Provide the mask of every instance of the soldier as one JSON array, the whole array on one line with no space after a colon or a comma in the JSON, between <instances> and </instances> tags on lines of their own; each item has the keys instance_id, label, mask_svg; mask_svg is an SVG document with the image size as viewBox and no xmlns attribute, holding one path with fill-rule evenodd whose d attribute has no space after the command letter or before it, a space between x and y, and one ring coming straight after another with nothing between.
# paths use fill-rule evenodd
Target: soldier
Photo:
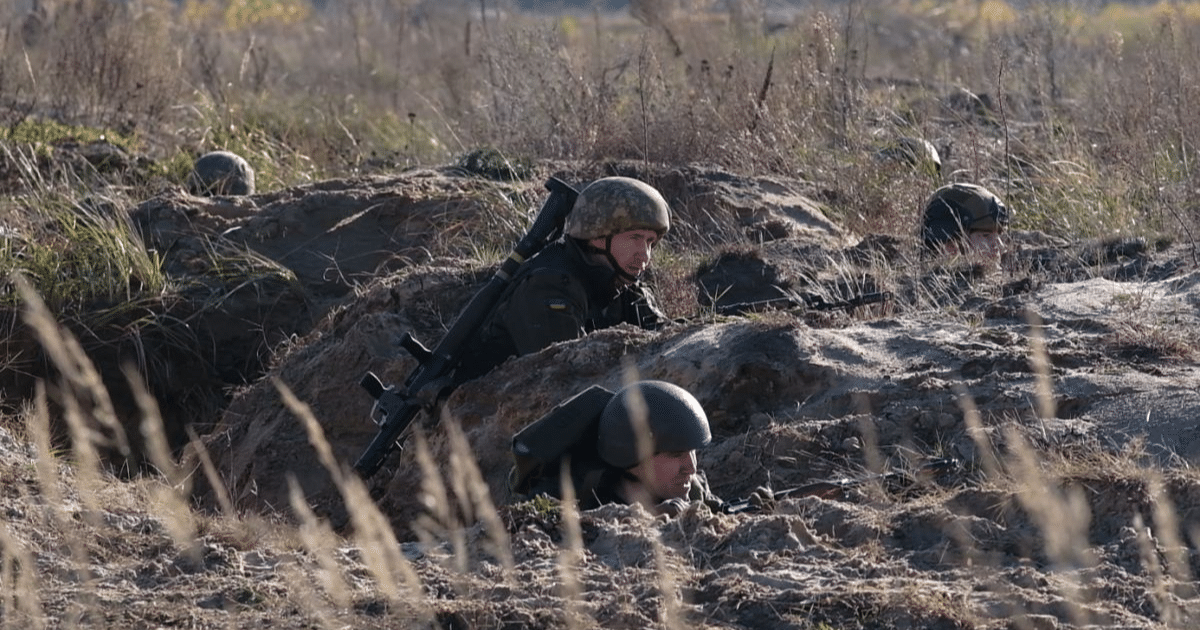
<instances>
[{"instance_id":1,"label":"soldier","mask_svg":"<svg viewBox=\"0 0 1200 630\"><path fill-rule=\"evenodd\" d=\"M670 228L669 206L658 191L644 182L624 177L607 177L594 181L582 190L566 220L563 238L544 249L522 266L478 334L474 346L477 350L456 371L455 380L458 384L483 375L510 357L534 353L558 341L574 339L592 331L627 322L648 329L661 327L666 321L651 292L638 281L651 259L653 248Z\"/></svg>"},{"instance_id":2,"label":"soldier","mask_svg":"<svg viewBox=\"0 0 1200 630\"><path fill-rule=\"evenodd\" d=\"M677 515L690 501L701 501L717 510L723 503L709 491L706 478L697 468L696 451L710 444L711 434L707 417L698 401L685 389L665 381L643 380L627 385L614 394L596 386L567 401L514 436L513 450L516 461L513 490L526 498L543 494L561 499L560 468L566 460L581 510L591 509L607 503L640 504L659 514Z\"/></svg>"},{"instance_id":3,"label":"soldier","mask_svg":"<svg viewBox=\"0 0 1200 630\"><path fill-rule=\"evenodd\" d=\"M926 204L923 221L923 234L924 246L928 251L955 254L977 253L986 257L998 259L1003 250L1001 236L1009 223L1010 213L998 197L982 186L964 183L955 183L937 189Z\"/></svg>"}]
</instances>

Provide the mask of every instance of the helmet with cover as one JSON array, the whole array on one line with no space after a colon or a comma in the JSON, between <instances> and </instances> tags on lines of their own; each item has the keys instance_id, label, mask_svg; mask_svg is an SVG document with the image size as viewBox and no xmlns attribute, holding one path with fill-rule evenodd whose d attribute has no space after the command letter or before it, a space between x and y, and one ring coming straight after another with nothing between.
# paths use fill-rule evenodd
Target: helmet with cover
<instances>
[{"instance_id":1,"label":"helmet with cover","mask_svg":"<svg viewBox=\"0 0 1200 630\"><path fill-rule=\"evenodd\" d=\"M653 380L644 380L627 385L617 392L601 413L598 431L598 448L601 458L608 464L621 469L627 469L639 463L639 425L644 424L649 434L649 453L691 451L707 446L712 439L707 417L699 403L687 390L668 382Z\"/></svg>"},{"instance_id":2,"label":"helmet with cover","mask_svg":"<svg viewBox=\"0 0 1200 630\"><path fill-rule=\"evenodd\" d=\"M1001 233L1006 229L1010 219L1009 211L997 196L982 186L965 183L954 183L940 188L935 191L925 206L923 224L923 238L925 246L930 249L935 249L953 240L966 237L973 232Z\"/></svg>"},{"instance_id":3,"label":"helmet with cover","mask_svg":"<svg viewBox=\"0 0 1200 630\"><path fill-rule=\"evenodd\" d=\"M591 240L638 229L652 230L661 237L670 229L670 215L668 205L659 191L642 181L625 177L606 177L592 182L581 191L565 223L564 230L568 236L582 240Z\"/></svg>"}]
</instances>

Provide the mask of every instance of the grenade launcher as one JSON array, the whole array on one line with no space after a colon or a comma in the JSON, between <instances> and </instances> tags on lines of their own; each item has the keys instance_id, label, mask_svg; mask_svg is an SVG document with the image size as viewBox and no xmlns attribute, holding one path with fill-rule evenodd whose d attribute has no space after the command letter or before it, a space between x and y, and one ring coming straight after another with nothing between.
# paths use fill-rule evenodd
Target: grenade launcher
<instances>
[{"instance_id":1,"label":"grenade launcher","mask_svg":"<svg viewBox=\"0 0 1200 630\"><path fill-rule=\"evenodd\" d=\"M402 448L402 435L423 408L430 408L451 390L453 373L468 347L468 342L494 308L505 288L523 263L561 235L566 218L573 207L579 192L565 182L552 177L544 185L550 192L527 235L522 238L483 288L479 290L453 322L447 332L433 350L429 350L407 331L399 344L418 361L418 365L409 375L400 389L393 385L385 387L375 373L369 372L359 382L375 400L370 417L379 425L378 432L356 462L354 468L362 478L374 476L394 448Z\"/></svg>"}]
</instances>

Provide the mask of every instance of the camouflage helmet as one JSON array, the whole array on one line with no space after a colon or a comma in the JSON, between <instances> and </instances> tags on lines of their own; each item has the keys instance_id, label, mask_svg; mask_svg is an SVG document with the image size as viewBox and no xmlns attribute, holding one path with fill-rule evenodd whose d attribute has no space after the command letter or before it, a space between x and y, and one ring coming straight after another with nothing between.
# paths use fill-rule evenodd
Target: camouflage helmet
<instances>
[{"instance_id":1,"label":"camouflage helmet","mask_svg":"<svg viewBox=\"0 0 1200 630\"><path fill-rule=\"evenodd\" d=\"M248 162L239 155L226 151L211 151L197 159L187 179L187 187L190 194L203 196L218 195L251 195L255 193L255 172Z\"/></svg>"},{"instance_id":2,"label":"camouflage helmet","mask_svg":"<svg viewBox=\"0 0 1200 630\"><path fill-rule=\"evenodd\" d=\"M576 239L589 240L640 229L652 230L662 237L670 228L670 216L668 204L659 191L642 181L625 177L607 177L592 182L581 191L565 223L564 230L567 235Z\"/></svg>"},{"instance_id":3,"label":"camouflage helmet","mask_svg":"<svg viewBox=\"0 0 1200 630\"><path fill-rule=\"evenodd\" d=\"M601 413L598 431L598 451L603 460L614 467L626 469L636 465L639 461L635 421L637 410L644 404L653 453L691 451L708 445L712 439L707 417L699 403L686 389L667 382L654 380L645 380L630 384L617 391Z\"/></svg>"},{"instance_id":4,"label":"camouflage helmet","mask_svg":"<svg viewBox=\"0 0 1200 630\"><path fill-rule=\"evenodd\" d=\"M982 186L965 183L954 183L940 188L935 191L925 206L923 224L923 238L926 247L932 249L958 238L964 237L973 232L1002 233L1010 221L1010 214L998 197Z\"/></svg>"}]
</instances>

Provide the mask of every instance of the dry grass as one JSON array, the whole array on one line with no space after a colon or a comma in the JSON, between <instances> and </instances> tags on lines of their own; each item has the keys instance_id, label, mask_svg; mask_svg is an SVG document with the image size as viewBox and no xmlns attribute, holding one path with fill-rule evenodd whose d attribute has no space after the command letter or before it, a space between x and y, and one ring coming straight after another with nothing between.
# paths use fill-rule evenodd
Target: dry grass
<instances>
[{"instance_id":1,"label":"dry grass","mask_svg":"<svg viewBox=\"0 0 1200 630\"><path fill-rule=\"evenodd\" d=\"M1090 460L1075 451L1058 455L1036 449L1013 427L1003 436L1004 449L982 438L985 484L1006 496L1036 531L1040 554L1065 577L1053 587L1068 600L1081 602L1070 621L1081 626L1098 621L1088 609L1090 586L1073 580L1072 573L1097 566L1095 551L1089 543L1100 484L1139 484L1149 511L1130 516L1159 617L1169 626L1178 626L1188 618L1177 602L1191 584L1190 551L1168 488L1171 483L1134 449L1121 455L1095 452ZM348 611L377 596L387 602L386 618L392 623L447 624L495 621L494 612L461 608L447 616L445 601L430 601L427 568L417 569L406 555L417 547L398 542L359 480L335 460L315 418L282 384L278 384L285 403L307 428L321 463L331 471L350 510L354 533L348 537L334 532L308 508L298 488L293 494L291 521L257 525L263 535L238 543L250 558L275 556L293 548L305 556L302 564L279 567L283 592L249 588L237 596L246 602L283 598L272 606L291 605L314 627L342 627ZM184 500L188 477L166 453L151 398L143 395L144 430L160 473L131 491L105 471L94 452L95 442L109 439L78 424L69 464L51 452L46 406L31 411L28 432L38 453L35 477L47 510L40 516L53 539L63 541L82 590L71 599L69 616L82 624L107 610L97 597L107 556L98 543L120 533L112 523L113 509L126 502L164 525L167 545L194 567L210 561L215 533L255 527L237 515L196 515ZM450 585L461 599L488 598L497 584L482 585L476 576L490 564L499 583L519 589L510 539L474 463L474 455L451 418L445 418L451 460L434 464L424 440L417 439L417 457L422 460L429 511L423 518L420 549L450 572ZM0 596L12 620L26 627L50 627L58 622L43 600L60 596L44 582L49 576L32 571L35 550L24 532L20 538L7 528L0 529ZM975 616L954 591L906 590L848 592L809 601L826 616L840 610L887 620L903 607L905 618L972 620ZM568 505L561 506L562 547L558 554L557 596L563 607L559 621L564 627L597 627L581 577L590 570L578 514ZM679 592L690 577L676 553L655 536L648 538L657 628L687 627L690 623ZM27 316L67 365L89 404L104 397L88 377L87 361L73 341L49 321L33 295L25 295L31 306ZM889 552L868 542L852 550L861 563L873 553L878 563L887 563ZM1033 365L1047 366L1042 345L1030 343ZM983 431L965 396L968 422ZM969 537L957 533L959 544L974 544ZM919 504L937 506L928 496ZM1015 616L1035 612L1014 609ZM1048 400L1037 407L1045 413Z\"/></svg>"},{"instance_id":2,"label":"dry grass","mask_svg":"<svg viewBox=\"0 0 1200 630\"><path fill-rule=\"evenodd\" d=\"M77 406L66 406L76 432L68 462L51 450L46 405L30 411L28 434L37 451L35 478L46 510L36 517L52 540L63 543L80 588L70 599L68 616L80 623L110 613L98 596L106 564L117 562L102 542L122 533L114 523L114 509L137 509L164 527L164 552L197 567L211 562L216 540L241 530L240 557L257 560L298 552L304 560L275 568L280 579L271 588L246 585L232 595L245 606L263 606L275 612L289 606L312 627L335 628L356 617L348 612L382 599L389 623L432 625L485 624L498 621L494 610L450 607L444 597L429 595L444 583L456 594L450 600L485 601L499 589L535 588L518 580L519 563L512 555L514 545L478 471L473 452L451 418L442 418L449 444L450 460L435 464L423 439L417 436L417 457L422 460L428 511L420 517L421 544L399 542L358 478L335 459L312 412L279 383L284 402L306 427L320 462L330 470L350 511L352 535L338 534L311 512L298 488L293 492L291 520L256 524L234 513L221 516L195 514L185 501L189 474L166 453L152 400L143 392L144 430L159 472L134 489L110 476L95 453L95 445L115 438L85 426ZM998 441L979 438L984 480L981 485L1007 497L1015 513L1006 517L1011 526L1024 517L1036 533L1039 556L1064 577L1053 585L1060 597L1081 603L1069 619L1080 626L1099 621L1088 607L1093 587L1072 576L1097 565L1091 530L1113 490L1135 484L1145 496L1147 512L1130 514L1157 614L1170 627L1189 618L1178 602L1191 594L1190 549L1171 495L1172 481L1136 451L1082 458L1077 450L1059 454L1036 449L1021 432L1011 427ZM0 595L9 619L25 627L52 627L61 619L46 606L63 604L54 578L31 569L38 551L24 529L18 533L0 527ZM887 620L903 608L904 619L958 619L971 624L975 614L955 591L865 589L809 600L810 622L844 613ZM554 624L572 628L599 627L596 608L587 602L595 594L583 589L595 560L589 559L578 513L563 505L554 593L561 607ZM683 591L694 569L655 533L647 539L648 584L654 590L652 610L656 628L690 627ZM104 399L78 346L49 320L33 294L27 294L28 318L64 365L64 383L74 383L87 405ZM986 563L987 551L972 552L970 544L983 544L947 525L947 535L966 547L957 553ZM889 551L868 541L849 549L861 563L873 553L877 563L887 564ZM1031 361L1044 375L1047 364L1041 344L1030 342ZM430 558L448 573L432 574L426 561L419 567L408 558L411 553ZM964 395L968 422L982 436L985 429ZM877 512L874 527L885 528L890 519ZM940 503L927 497L913 505L934 508ZM941 501L954 501L955 491L943 491ZM1017 606L1012 615L1034 614ZM1048 399L1036 407L1048 414Z\"/></svg>"},{"instance_id":3,"label":"dry grass","mask_svg":"<svg viewBox=\"0 0 1200 630\"><path fill-rule=\"evenodd\" d=\"M302 2L261 2L262 13L241 15L221 10L233 3L60 1L40 26L21 31L13 3L0 12L0 125L9 130L44 119L116 130L161 161L161 177L179 178L178 166L199 151L222 146L248 154L269 189L338 174L440 162L485 145L509 155L601 161L625 157L652 163L715 162L742 172L794 174L825 183L838 220L850 229L912 236L916 209L940 177L879 169L870 156L881 138L903 133L953 142L953 167L939 179L971 179L991 186L1014 208L1018 227L1074 236L1180 232L1193 242L1198 218L1193 196L1199 123L1186 104L1195 102L1200 20L1194 2L1088 13L1069 4L1043 3L1018 14L1002 3L842 3L806 9L777 30L765 30L765 15L750 11L720 14L639 1L637 18L510 16L486 21L384 0L366 0L326 15ZM121 514L143 515L155 547L166 568L146 580L197 574L219 557L274 559L283 585L262 586L247 578L219 607L308 627L335 628L351 625L487 625L497 613L468 603L502 600L501 588L558 605L548 626L600 627L600 606L588 601L599 571L588 556L581 514L563 506L550 596L520 579L528 576L463 434L445 417L449 462L435 462L424 439L415 439L428 510L415 516L420 543L399 541L360 480L336 461L311 412L279 382L281 394L335 480L347 509L352 533L334 532L294 491L288 520L238 514L223 496L221 514L198 514L187 501L197 476L221 486L197 439L185 467L169 451L155 402L132 369L126 374L143 415L139 434L154 469L132 485L106 468L98 449L129 450L129 439L87 354L37 292L15 275L4 287L56 369L55 399L71 436L69 451L53 435L46 389L24 413L23 436L36 452L29 470L5 469L5 487L30 493L28 515L0 520L0 622L5 628L120 626L105 595L108 565L118 564ZM1133 486L1145 509L1129 516L1157 618L1168 627L1184 625L1198 531L1185 531L1179 504L1193 498L1194 472L1161 470L1137 455L1085 458L1035 447L1022 433L993 431L964 392L958 398L981 458L977 487L998 492L1030 523L1047 565L1066 574L1096 566L1091 537L1100 503ZM0 222L28 220L19 208L34 205L77 215L85 237L120 231L83 207L81 182L37 164L55 138L4 138L1 178L23 192L0 208ZM657 530L643 523L649 542L649 582L660 628L689 627L686 601L695 577ZM922 614L971 621L952 593L900 591L877 596L840 593L824 608L813 598L806 607L874 614L908 604ZM1151 322L1116 332L1112 345L1194 360L1195 339ZM165 289L144 250L134 249L100 301L131 301ZM664 256L659 287L673 305L686 304L684 274L698 260L682 247ZM1048 358L1033 323L1029 349L1040 387L1033 414L1053 417ZM911 304L934 308L957 289L952 275L914 288ZM1070 621L1091 624L1088 587L1069 576L1055 586L1080 607ZM723 242L719 227L680 234L679 244ZM2 254L12 268L34 248L5 239ZM983 110L952 96L966 88L995 104ZM862 272L834 264L843 284L862 287ZM868 274L890 287L898 273L880 262ZM897 23L898 41L866 27ZM987 558L991 550L966 548L964 557ZM508 214L496 218L502 232L516 227ZM64 309L69 297L50 295L53 307ZM886 459L873 443L867 458Z\"/></svg>"},{"instance_id":4,"label":"dry grass","mask_svg":"<svg viewBox=\"0 0 1200 630\"><path fill-rule=\"evenodd\" d=\"M882 170L870 155L897 134L925 137L953 151L941 179L974 180L994 188L1017 212L1017 225L1076 235L1195 227L1186 191L1194 168L1186 158L1200 128L1180 104L1191 102L1197 15L1193 2L1113 13L1046 1L1019 13L1000 2L956 3L942 10L926 3L841 3L806 7L783 19L746 7L728 14L700 4L681 9L663 2L634 12L640 21L596 15L538 19L515 13L490 20L381 0L366 0L346 9L315 10L300 1L255 3L257 9L228 13L221 2L172 4L151 0L122 4L90 0L46 3L52 14L35 41L8 30L0 73L2 125L47 118L121 130L162 159L176 178L184 162L172 158L218 147L241 151L259 171L260 188L272 188L337 174L451 160L478 147L494 147L507 155L592 160L631 158L654 163L715 162L749 172L794 174L837 183L839 220L848 228L910 234L914 210L940 177ZM84 52L60 43L79 41L100 47Z\"/></svg>"}]
</instances>

